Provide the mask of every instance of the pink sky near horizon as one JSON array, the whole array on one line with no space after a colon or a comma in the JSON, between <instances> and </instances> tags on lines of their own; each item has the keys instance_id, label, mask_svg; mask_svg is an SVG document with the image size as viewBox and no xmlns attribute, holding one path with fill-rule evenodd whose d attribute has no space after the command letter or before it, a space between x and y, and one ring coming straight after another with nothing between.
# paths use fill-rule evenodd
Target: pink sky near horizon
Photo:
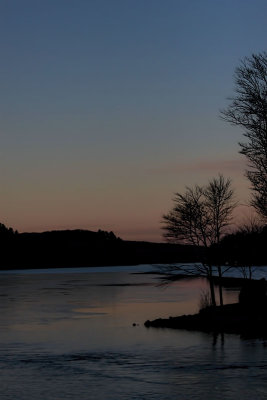
<instances>
[{"instance_id":1,"label":"pink sky near horizon","mask_svg":"<svg viewBox=\"0 0 267 400\"><path fill-rule=\"evenodd\" d=\"M99 229L112 231L118 236L126 240L142 240L159 242L163 241L161 225L162 215L170 210L172 206L172 200L175 192L183 190L182 182L176 186L177 178L185 183L191 178L191 184L206 184L208 180L220 173L232 179L232 185L235 192L235 198L239 203L234 213L234 223L231 229L235 229L241 223L248 220L254 212L249 205L249 199L248 182L243 175L245 165L244 160L239 158L235 160L214 160L204 161L199 160L192 163L178 163L160 168L151 168L148 174L150 183L154 178L154 182L168 185L168 179L172 182L172 191L161 190L154 184L137 192L128 194L131 196L135 195L135 203L129 203L126 193L123 198L119 198L113 193L113 201L103 213L104 204L99 208L99 198L95 199L90 208L95 208L95 215L84 217L87 209L73 205L75 212L72 211L72 204L66 200L60 209L56 207L57 215L53 214L55 199L50 204L51 210L46 203L46 212L42 215L38 210L34 211L34 203L30 208L27 197L24 203L14 216L14 221L3 218L3 222L20 232L27 231L38 231L70 229L87 229L95 231ZM114 211L114 202L118 202L118 205ZM109 200L112 195L109 193ZM36 211L36 221L34 216Z\"/></svg>"},{"instance_id":2,"label":"pink sky near horizon","mask_svg":"<svg viewBox=\"0 0 267 400\"><path fill-rule=\"evenodd\" d=\"M1 4L0 27L2 41L0 73L0 172L0 221L21 232L67 229L111 230L123 239L162 241L161 219L172 207L173 194L184 190L185 186L203 185L219 173L231 178L237 201L246 205L238 208L236 222L251 212L248 207L250 195L249 183L244 176L246 161L239 153L239 142L244 140L243 132L220 119L220 110L227 106L229 96L233 95L233 72L243 58L266 49L266 26L267 3L263 0L248 1L243 0L216 2L209 0L176 1L106 0L88 2L80 0L74 2L57 0L43 2L14 0Z\"/></svg>"}]
</instances>

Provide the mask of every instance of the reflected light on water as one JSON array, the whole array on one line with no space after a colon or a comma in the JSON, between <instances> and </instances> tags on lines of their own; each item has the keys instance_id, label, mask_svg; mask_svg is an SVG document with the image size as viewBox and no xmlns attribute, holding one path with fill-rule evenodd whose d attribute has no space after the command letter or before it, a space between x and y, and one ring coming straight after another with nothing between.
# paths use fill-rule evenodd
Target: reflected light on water
<instances>
[{"instance_id":1,"label":"reflected light on water","mask_svg":"<svg viewBox=\"0 0 267 400\"><path fill-rule=\"evenodd\" d=\"M226 335L223 340L204 333L179 330L144 328L146 319L165 318L198 311L201 293L209 288L206 279L183 279L166 286L159 286L158 275L134 275L129 272L117 272L87 273L3 274L0 280L0 367L2 378L0 383L1 399L38 400L62 400L67 398L83 400L113 400L138 399L169 400L176 398L187 399L234 400L241 393L244 400L265 398L267 386L265 374L267 362L267 347L263 341L241 341L238 336ZM238 291L224 291L225 303L236 301Z\"/></svg>"}]
</instances>

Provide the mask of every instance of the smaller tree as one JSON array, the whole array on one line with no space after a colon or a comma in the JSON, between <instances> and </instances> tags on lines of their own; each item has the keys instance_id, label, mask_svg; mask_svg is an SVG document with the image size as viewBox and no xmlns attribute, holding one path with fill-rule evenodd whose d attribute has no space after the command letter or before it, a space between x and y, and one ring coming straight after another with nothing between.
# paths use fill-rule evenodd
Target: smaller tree
<instances>
[{"instance_id":1,"label":"smaller tree","mask_svg":"<svg viewBox=\"0 0 267 400\"><path fill-rule=\"evenodd\" d=\"M221 174L218 177L211 180L207 186L201 187L197 185L192 188L187 187L184 194L176 193L174 200L175 205L169 213L163 216L164 230L165 230L164 237L169 241L194 245L200 248L201 266L197 267L198 271L205 274L209 278L212 305L216 305L215 293L214 289L212 261L210 257L209 249L211 245L218 244L225 232L225 228L230 225L232 212L236 204L233 200L233 192L230 179L225 179ZM220 304L223 305L222 287L220 283ZM221 278L221 267L217 265L219 277Z\"/></svg>"}]
</instances>

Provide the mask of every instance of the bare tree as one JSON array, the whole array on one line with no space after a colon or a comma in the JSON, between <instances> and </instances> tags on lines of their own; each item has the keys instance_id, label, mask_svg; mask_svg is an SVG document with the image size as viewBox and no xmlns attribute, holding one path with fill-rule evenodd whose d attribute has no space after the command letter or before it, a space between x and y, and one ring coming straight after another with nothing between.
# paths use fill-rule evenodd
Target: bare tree
<instances>
[{"instance_id":1,"label":"bare tree","mask_svg":"<svg viewBox=\"0 0 267 400\"><path fill-rule=\"evenodd\" d=\"M248 168L246 175L250 182L253 193L251 203L263 218L267 218L267 53L263 52L258 54L254 54L250 57L246 57L236 69L234 77L235 83L235 96L230 99L231 103L226 109L221 112L222 118L234 125L244 128L244 136L248 141L239 144L241 148L240 153L246 156L248 163Z\"/></svg>"},{"instance_id":2,"label":"bare tree","mask_svg":"<svg viewBox=\"0 0 267 400\"><path fill-rule=\"evenodd\" d=\"M208 277L210 284L210 288L212 305L216 305L213 278L213 270L211 261L208 250L211 245L218 243L225 232L226 227L230 224L232 212L236 204L233 200L233 191L231 188L231 181L221 175L211 180L207 186L201 187L197 185L192 188L187 187L184 194L176 193L174 200L175 205L169 213L163 216L164 230L165 230L164 237L169 241L189 244L197 246L201 251L201 265L195 267L198 272L203 273ZM220 284L220 304L223 305L222 288ZM217 266L220 279L222 275L221 266Z\"/></svg>"}]
</instances>

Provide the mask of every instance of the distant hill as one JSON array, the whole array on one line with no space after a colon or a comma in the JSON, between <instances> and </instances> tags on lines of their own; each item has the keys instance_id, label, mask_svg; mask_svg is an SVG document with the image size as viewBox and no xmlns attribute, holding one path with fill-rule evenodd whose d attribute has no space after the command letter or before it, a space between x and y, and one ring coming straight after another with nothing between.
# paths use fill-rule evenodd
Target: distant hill
<instances>
[{"instance_id":1,"label":"distant hill","mask_svg":"<svg viewBox=\"0 0 267 400\"><path fill-rule=\"evenodd\" d=\"M196 249L192 246L175 244L129 241L125 241L115 236L114 232L108 232L100 230L96 232L85 230L68 230L50 231L39 233L19 233L7 228L0 224L0 237L1 245L0 268L3 269L26 268L39 268L62 267L117 265L134 265L142 263L158 263L191 262L198 261ZM1 230L1 226L5 227Z\"/></svg>"}]
</instances>

